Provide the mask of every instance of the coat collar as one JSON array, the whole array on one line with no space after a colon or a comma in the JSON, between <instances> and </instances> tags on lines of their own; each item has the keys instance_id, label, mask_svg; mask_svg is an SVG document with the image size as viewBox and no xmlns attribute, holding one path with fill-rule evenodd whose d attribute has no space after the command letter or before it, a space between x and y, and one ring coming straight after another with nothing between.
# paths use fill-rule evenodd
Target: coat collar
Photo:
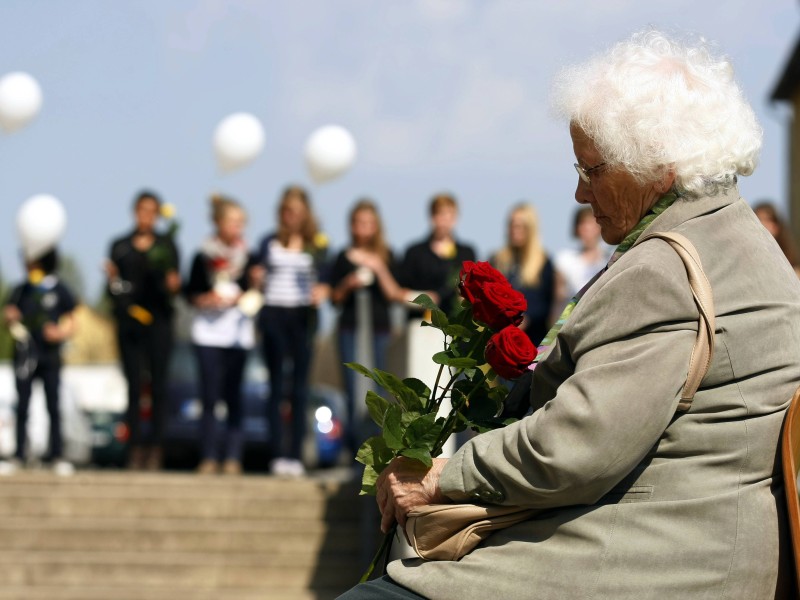
<instances>
[{"instance_id":1,"label":"coat collar","mask_svg":"<svg viewBox=\"0 0 800 600\"><path fill-rule=\"evenodd\" d=\"M736 185L713 196L704 196L697 198L679 197L673 205L656 218L642 234L633 246L634 247L642 241L647 233L669 231L692 219L715 212L731 204L740 199L739 191Z\"/></svg>"}]
</instances>

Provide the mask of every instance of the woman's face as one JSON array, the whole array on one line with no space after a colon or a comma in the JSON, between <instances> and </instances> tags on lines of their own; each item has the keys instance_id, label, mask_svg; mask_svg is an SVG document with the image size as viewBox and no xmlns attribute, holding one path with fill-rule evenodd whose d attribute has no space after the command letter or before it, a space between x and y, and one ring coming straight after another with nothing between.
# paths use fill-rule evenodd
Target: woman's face
<instances>
[{"instance_id":1,"label":"woman's face","mask_svg":"<svg viewBox=\"0 0 800 600\"><path fill-rule=\"evenodd\" d=\"M360 246L367 245L374 239L378 232L378 222L374 213L370 210L360 210L355 213L351 222L351 236L355 246Z\"/></svg>"},{"instance_id":2,"label":"woman's face","mask_svg":"<svg viewBox=\"0 0 800 600\"><path fill-rule=\"evenodd\" d=\"M440 238L447 237L451 237L457 220L457 211L453 206L444 205L439 207L435 214L431 216L431 221L434 237Z\"/></svg>"},{"instance_id":3,"label":"woman's face","mask_svg":"<svg viewBox=\"0 0 800 600\"><path fill-rule=\"evenodd\" d=\"M616 245L620 243L671 185L674 175L665 176L665 182L642 184L637 182L631 174L624 170L602 167L590 173L591 185L587 184L579 177L575 197L578 203L591 205L595 219L599 226L603 240L610 244ZM586 170L605 162L591 139L578 127L571 125L570 130L574 151L578 164Z\"/></svg>"},{"instance_id":4,"label":"woman's face","mask_svg":"<svg viewBox=\"0 0 800 600\"><path fill-rule=\"evenodd\" d=\"M223 242L230 245L242 239L246 222L246 218L244 213L241 209L234 207L229 207L224 212L217 224L217 235Z\"/></svg>"},{"instance_id":5,"label":"woman's face","mask_svg":"<svg viewBox=\"0 0 800 600\"><path fill-rule=\"evenodd\" d=\"M291 199L286 202L281 211L280 216L282 224L292 233L300 232L305 221L306 217L306 209L304 205L300 200L295 199Z\"/></svg>"},{"instance_id":6,"label":"woman's face","mask_svg":"<svg viewBox=\"0 0 800 600\"><path fill-rule=\"evenodd\" d=\"M581 217L577 225L576 231L577 237L581 244L585 248L592 248L596 247L600 239L601 231L597 221L589 214Z\"/></svg>"},{"instance_id":7,"label":"woman's face","mask_svg":"<svg viewBox=\"0 0 800 600\"><path fill-rule=\"evenodd\" d=\"M136 204L134 212L137 231L144 233L151 233L154 229L159 217L159 204L155 199L149 198L144 198Z\"/></svg>"},{"instance_id":8,"label":"woman's face","mask_svg":"<svg viewBox=\"0 0 800 600\"><path fill-rule=\"evenodd\" d=\"M523 215L516 213L511 216L509 223L509 228L508 232L509 244L511 247L516 249L525 247L528 241L529 233L528 226Z\"/></svg>"}]
</instances>

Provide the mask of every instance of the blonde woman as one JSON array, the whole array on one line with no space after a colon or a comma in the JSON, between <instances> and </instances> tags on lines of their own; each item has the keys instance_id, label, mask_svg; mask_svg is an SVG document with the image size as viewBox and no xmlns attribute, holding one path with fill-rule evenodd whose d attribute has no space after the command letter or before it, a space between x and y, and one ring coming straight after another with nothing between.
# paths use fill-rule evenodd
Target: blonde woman
<instances>
[{"instance_id":1,"label":"blonde woman","mask_svg":"<svg viewBox=\"0 0 800 600\"><path fill-rule=\"evenodd\" d=\"M198 471L204 474L216 473L220 464L217 426L214 408L218 399L223 398L227 405L227 418L222 467L224 474L240 474L243 445L241 387L247 354L255 342L253 320L238 307L242 294L254 284L247 275L251 263L248 248L243 238L246 216L242 207L233 199L215 195L212 199L212 220L216 230L203 244L193 258L190 277L185 291L188 299L195 309L191 329L191 335L199 370L201 396L203 404L202 435L202 458Z\"/></svg>"},{"instance_id":2,"label":"blonde woman","mask_svg":"<svg viewBox=\"0 0 800 600\"><path fill-rule=\"evenodd\" d=\"M258 318L264 360L270 376L270 398L267 406L272 447L272 474L291 477L302 476L305 472L301 459L302 442L305 431L305 413L309 392L308 378L317 323L317 307L328 296L328 286L320 282L320 270L326 257L327 241L318 229L307 192L299 186L288 186L283 193L277 210L278 230L264 237L258 251L259 262L264 271L264 306ZM289 399L291 428L288 440L283 427L281 405L285 399ZM291 363L291 381L288 388L284 387L284 362Z\"/></svg>"},{"instance_id":3,"label":"blonde woman","mask_svg":"<svg viewBox=\"0 0 800 600\"><path fill-rule=\"evenodd\" d=\"M332 266L330 274L331 300L340 310L338 322L338 345L342 363L356 361L357 330L361 327L370 326L374 367L386 369L386 351L390 336L390 306L392 301L402 296L402 290L392 274L394 263L391 251L384 238L383 227L377 207L371 200L364 199L357 202L351 211L349 220L351 244L339 253ZM348 421L345 438L348 447L354 454L362 441L355 415L355 374L350 368L344 368L343 375L345 383ZM357 307L357 293L361 290L367 291L370 302L369 323L360 323Z\"/></svg>"},{"instance_id":4,"label":"blonde woman","mask_svg":"<svg viewBox=\"0 0 800 600\"><path fill-rule=\"evenodd\" d=\"M538 345L547 332L553 311L555 290L555 276L552 264L542 245L539 233L538 216L533 206L526 204L519 204L512 208L508 220L506 245L491 258L490 262L508 278L511 285L525 295L528 307L521 327L526 333L534 344Z\"/></svg>"}]
</instances>

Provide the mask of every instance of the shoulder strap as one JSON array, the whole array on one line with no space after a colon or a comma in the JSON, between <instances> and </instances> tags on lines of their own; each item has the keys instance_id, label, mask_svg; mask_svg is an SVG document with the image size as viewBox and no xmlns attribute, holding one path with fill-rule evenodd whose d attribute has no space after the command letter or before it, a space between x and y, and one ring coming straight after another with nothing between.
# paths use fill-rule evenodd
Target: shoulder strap
<instances>
[{"instance_id":1,"label":"shoulder strap","mask_svg":"<svg viewBox=\"0 0 800 600\"><path fill-rule=\"evenodd\" d=\"M685 266L693 296L699 312L698 333L691 356L687 379L681 393L681 398L676 412L687 412L690 408L694 396L710 366L714 351L715 318L712 289L704 272L697 252L693 244L684 236L675 232L655 232L643 236L642 241L652 238L659 238L667 241L678 254Z\"/></svg>"}]
</instances>

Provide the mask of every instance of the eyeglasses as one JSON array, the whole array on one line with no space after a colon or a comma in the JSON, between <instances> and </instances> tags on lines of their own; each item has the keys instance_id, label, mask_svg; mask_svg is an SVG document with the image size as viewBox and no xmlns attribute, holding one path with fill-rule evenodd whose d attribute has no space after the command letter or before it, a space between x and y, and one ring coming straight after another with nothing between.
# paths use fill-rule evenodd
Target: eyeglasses
<instances>
[{"instance_id":1,"label":"eyeglasses","mask_svg":"<svg viewBox=\"0 0 800 600\"><path fill-rule=\"evenodd\" d=\"M589 186L591 185L591 179L589 174L597 169L606 165L608 163L604 162L584 170L578 163L574 163L574 166L581 180Z\"/></svg>"}]
</instances>

